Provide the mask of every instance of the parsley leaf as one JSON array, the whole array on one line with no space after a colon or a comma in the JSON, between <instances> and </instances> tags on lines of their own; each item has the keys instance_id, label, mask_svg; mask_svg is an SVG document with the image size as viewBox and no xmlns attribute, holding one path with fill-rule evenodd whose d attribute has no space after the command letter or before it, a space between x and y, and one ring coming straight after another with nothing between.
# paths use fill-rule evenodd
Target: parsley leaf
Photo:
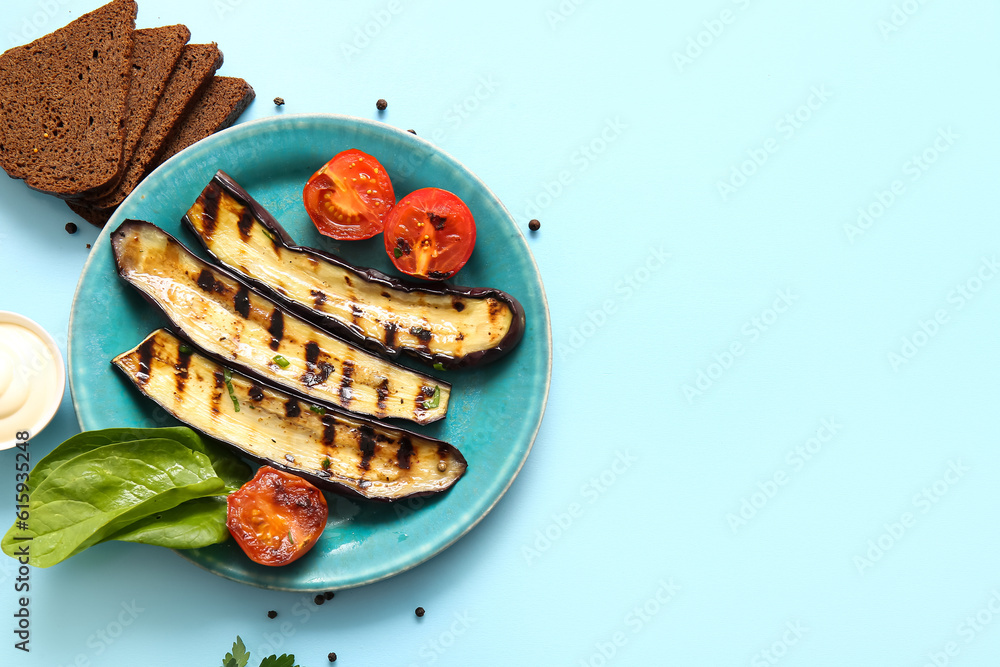
<instances>
[{"instance_id":1,"label":"parsley leaf","mask_svg":"<svg viewBox=\"0 0 1000 667\"><path fill-rule=\"evenodd\" d=\"M233 645L232 652L225 655L222 667L246 667L250 656L241 638L237 635L237 640Z\"/></svg>"},{"instance_id":2,"label":"parsley leaf","mask_svg":"<svg viewBox=\"0 0 1000 667\"><path fill-rule=\"evenodd\" d=\"M260 667L296 667L294 655L288 654L283 654L280 656L273 655L266 658L261 662Z\"/></svg>"},{"instance_id":3,"label":"parsley leaf","mask_svg":"<svg viewBox=\"0 0 1000 667\"><path fill-rule=\"evenodd\" d=\"M422 407L425 409L433 409L438 407L440 402L441 394L439 386L435 386L434 391L432 395L429 399L424 399Z\"/></svg>"}]
</instances>

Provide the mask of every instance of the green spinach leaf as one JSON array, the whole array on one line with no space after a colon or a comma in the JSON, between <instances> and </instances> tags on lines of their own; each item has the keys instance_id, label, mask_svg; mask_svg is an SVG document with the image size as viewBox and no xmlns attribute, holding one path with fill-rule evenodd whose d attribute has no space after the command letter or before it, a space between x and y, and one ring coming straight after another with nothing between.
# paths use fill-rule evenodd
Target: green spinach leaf
<instances>
[{"instance_id":1,"label":"green spinach leaf","mask_svg":"<svg viewBox=\"0 0 1000 667\"><path fill-rule=\"evenodd\" d=\"M209 457L171 439L148 439L101 446L74 457L57 467L50 468L45 476L32 491L29 506L30 519L25 530L15 523L0 542L0 548L9 555L13 555L19 542L13 537L31 537L31 563L38 567L48 567L96 543L138 520L173 508L190 499L218 495L225 491L226 483L216 474Z\"/></svg>"},{"instance_id":2,"label":"green spinach leaf","mask_svg":"<svg viewBox=\"0 0 1000 667\"><path fill-rule=\"evenodd\" d=\"M226 525L227 505L225 497L216 496L186 501L174 508L140 519L104 539L105 542L113 540L140 543L177 549L200 548L225 541L230 536Z\"/></svg>"}]
</instances>

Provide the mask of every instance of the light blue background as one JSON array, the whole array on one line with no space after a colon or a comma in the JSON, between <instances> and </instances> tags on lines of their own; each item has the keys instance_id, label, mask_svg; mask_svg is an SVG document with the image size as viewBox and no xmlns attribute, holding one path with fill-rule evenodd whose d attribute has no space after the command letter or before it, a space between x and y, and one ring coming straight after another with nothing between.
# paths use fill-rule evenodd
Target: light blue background
<instances>
[{"instance_id":1,"label":"light blue background","mask_svg":"<svg viewBox=\"0 0 1000 667\"><path fill-rule=\"evenodd\" d=\"M480 175L523 224L538 216L543 228L528 238L546 283L556 349L549 406L532 454L506 497L474 531L432 561L393 579L343 593L319 608L307 596L255 590L205 573L171 552L137 545L103 545L31 576L32 654L13 650L14 566L0 560L0 659L0 665L216 665L240 633L258 663L264 650L293 651L303 667L318 667L336 650L339 665L941 665L994 665L1000 652L1000 455L997 451L998 305L997 121L1000 7L985 0L815 3L745 0L702 3L579 0L505 3L144 0L137 21L143 27L184 21L197 41L217 41L227 57L222 73L246 77L259 96L243 118L319 110L379 119L433 140ZM96 232L85 223L74 237L61 229L73 216L63 204L3 178L0 182L0 308L25 313L64 339L74 286ZM46 32L97 6L98 2L39 0L0 7L1 48L29 41L32 19ZM77 429L68 394L56 421L31 444L35 460ZM13 512L13 454L0 453L0 501ZM858 208L881 214L860 226ZM390 102L384 115L373 107L379 96Z\"/></svg>"}]
</instances>

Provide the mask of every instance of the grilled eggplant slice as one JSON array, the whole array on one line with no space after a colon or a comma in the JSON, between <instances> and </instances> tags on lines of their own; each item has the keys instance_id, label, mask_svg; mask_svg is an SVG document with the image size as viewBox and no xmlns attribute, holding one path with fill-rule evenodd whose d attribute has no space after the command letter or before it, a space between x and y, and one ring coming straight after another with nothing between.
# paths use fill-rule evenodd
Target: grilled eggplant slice
<instances>
[{"instance_id":1,"label":"grilled eggplant slice","mask_svg":"<svg viewBox=\"0 0 1000 667\"><path fill-rule=\"evenodd\" d=\"M152 333L135 348L116 357L113 362L140 391L182 422L231 446L252 459L310 479L322 488L379 500L392 500L441 492L451 487L464 473L468 465L459 450L447 443L337 411L319 409L283 392L258 384L254 379L234 373L187 346L185 342L162 328Z\"/></svg>"},{"instance_id":2,"label":"grilled eggplant slice","mask_svg":"<svg viewBox=\"0 0 1000 667\"><path fill-rule=\"evenodd\" d=\"M112 244L119 274L164 312L180 334L226 365L299 394L312 401L338 406L356 413L384 418L405 418L422 424L445 417L451 385L402 367L349 344L278 307L223 270L198 259L166 232L147 222L127 220L112 235Z\"/></svg>"},{"instance_id":3,"label":"grilled eggplant slice","mask_svg":"<svg viewBox=\"0 0 1000 667\"><path fill-rule=\"evenodd\" d=\"M514 297L500 290L402 282L373 269L361 269L323 251L297 246L280 224L224 172L218 171L182 220L197 234L208 252L223 264L250 280L261 291L282 301L298 314L368 349L391 358L403 351L429 364L441 364L448 368L465 367L496 359L515 347L523 335L525 320L524 309Z\"/></svg>"}]
</instances>

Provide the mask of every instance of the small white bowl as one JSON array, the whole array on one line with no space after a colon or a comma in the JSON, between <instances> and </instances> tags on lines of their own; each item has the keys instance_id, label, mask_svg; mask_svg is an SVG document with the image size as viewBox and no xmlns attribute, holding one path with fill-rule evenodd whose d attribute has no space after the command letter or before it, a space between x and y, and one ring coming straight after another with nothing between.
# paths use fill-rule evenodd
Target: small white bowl
<instances>
[{"instance_id":1,"label":"small white bowl","mask_svg":"<svg viewBox=\"0 0 1000 667\"><path fill-rule=\"evenodd\" d=\"M38 336L51 356L56 368L56 377L55 384L50 392L38 399L44 401L41 411L33 424L16 425L15 428L19 431L27 430L31 439L37 436L48 424L57 411L64 395L66 382L66 374L64 360L57 343L47 331L34 321L22 315L7 311L0 311L0 324L13 324L21 326ZM12 448L18 441L16 437L9 439L6 433L0 431L0 450Z\"/></svg>"}]
</instances>

